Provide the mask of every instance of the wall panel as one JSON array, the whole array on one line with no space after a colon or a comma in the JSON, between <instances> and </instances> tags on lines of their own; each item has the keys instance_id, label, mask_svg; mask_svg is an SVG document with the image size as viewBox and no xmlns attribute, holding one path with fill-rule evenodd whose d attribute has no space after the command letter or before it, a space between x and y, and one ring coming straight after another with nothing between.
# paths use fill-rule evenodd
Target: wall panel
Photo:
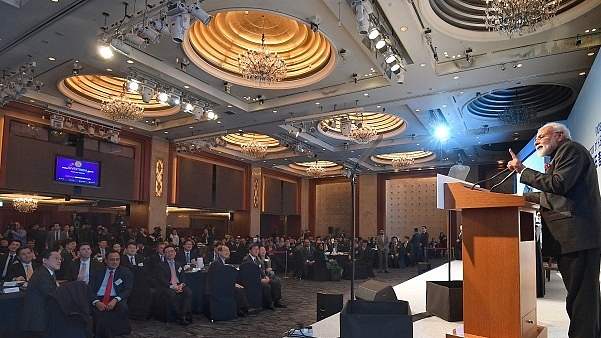
<instances>
[{"instance_id":1,"label":"wall panel","mask_svg":"<svg viewBox=\"0 0 601 338\"><path fill-rule=\"evenodd\" d=\"M351 233L352 216L351 211L351 185L347 182L338 182L336 183L329 183L317 184L315 187L316 191L315 204L316 213L315 218L315 235L328 235L328 227L339 228L347 234Z\"/></svg>"}]
</instances>

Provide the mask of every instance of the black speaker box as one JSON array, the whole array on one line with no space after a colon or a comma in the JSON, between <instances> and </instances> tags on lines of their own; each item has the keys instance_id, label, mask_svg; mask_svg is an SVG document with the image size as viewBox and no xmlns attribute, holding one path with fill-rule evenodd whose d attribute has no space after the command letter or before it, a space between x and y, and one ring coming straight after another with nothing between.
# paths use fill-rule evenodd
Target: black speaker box
<instances>
[{"instance_id":1,"label":"black speaker box","mask_svg":"<svg viewBox=\"0 0 601 338\"><path fill-rule=\"evenodd\" d=\"M373 280L369 280L364 283L358 286L355 292L355 298L358 300L381 301L396 301L397 299L396 295L391 285L379 281Z\"/></svg>"},{"instance_id":2,"label":"black speaker box","mask_svg":"<svg viewBox=\"0 0 601 338\"><path fill-rule=\"evenodd\" d=\"M343 294L333 290L328 290L326 291L321 291L317 292L317 321L324 319L341 311L343 307Z\"/></svg>"},{"instance_id":3,"label":"black speaker box","mask_svg":"<svg viewBox=\"0 0 601 338\"><path fill-rule=\"evenodd\" d=\"M413 325L408 302L404 301L377 301L349 300L340 314L340 338L390 337L401 338L413 338Z\"/></svg>"},{"instance_id":4,"label":"black speaker box","mask_svg":"<svg viewBox=\"0 0 601 338\"><path fill-rule=\"evenodd\" d=\"M429 262L418 262L417 267L418 265L418 275L428 271L431 270L431 263Z\"/></svg>"}]
</instances>

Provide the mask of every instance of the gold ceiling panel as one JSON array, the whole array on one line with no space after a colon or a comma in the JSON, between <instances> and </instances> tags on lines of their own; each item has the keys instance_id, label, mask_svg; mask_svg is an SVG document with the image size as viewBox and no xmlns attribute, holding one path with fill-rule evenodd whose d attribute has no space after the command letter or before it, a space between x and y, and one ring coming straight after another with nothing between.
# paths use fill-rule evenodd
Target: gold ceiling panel
<instances>
[{"instance_id":1,"label":"gold ceiling panel","mask_svg":"<svg viewBox=\"0 0 601 338\"><path fill-rule=\"evenodd\" d=\"M58 88L64 95L78 103L99 109L103 101L120 96L126 79L119 77L100 75L78 75L68 77L59 82ZM148 117L163 116L167 116L177 113L181 110L180 106L172 107L165 103L161 103L154 99L149 103L144 103L139 93L135 93L125 92L128 99L144 108L144 116Z\"/></svg>"},{"instance_id":2,"label":"gold ceiling panel","mask_svg":"<svg viewBox=\"0 0 601 338\"><path fill-rule=\"evenodd\" d=\"M265 12L243 11L233 11L217 13L209 26L205 26L199 22L195 22L189 30L187 39L193 55L185 48L190 60L203 69L210 71L206 65L235 76L246 86L259 86L242 78L238 68L238 55L248 50L257 50L260 45L263 31L265 35L265 45L266 49L281 56L286 61L287 69L287 75L283 82L288 82L313 77L310 83L314 83L330 73L335 62L335 53L332 52L333 48L327 38L318 32L314 32L304 23L283 16Z\"/></svg>"},{"instance_id":3,"label":"gold ceiling panel","mask_svg":"<svg viewBox=\"0 0 601 338\"><path fill-rule=\"evenodd\" d=\"M342 165L336 163L331 161L323 160L317 160L319 161L299 162L289 164L289 167L295 170L302 171L306 171L306 169L316 164L321 167L325 169L326 173L329 173L341 170L343 169Z\"/></svg>"},{"instance_id":4,"label":"gold ceiling panel","mask_svg":"<svg viewBox=\"0 0 601 338\"><path fill-rule=\"evenodd\" d=\"M382 154L371 156L371 160L376 163L380 164L389 165L391 164L393 159L403 157L410 158L414 159L415 163L420 163L427 162L433 160L437 157L435 153L428 151L421 150L417 151L402 152L394 153Z\"/></svg>"},{"instance_id":5,"label":"gold ceiling panel","mask_svg":"<svg viewBox=\"0 0 601 338\"><path fill-rule=\"evenodd\" d=\"M352 125L356 125L360 122L375 129L378 134L382 134L384 139L385 138L393 137L405 131L407 127L406 123L403 119L393 115L376 112L364 112L360 113L352 113L341 115L332 116L319 122L318 127L319 132L327 136L338 139L349 139L341 133L341 121L346 118L351 121Z\"/></svg>"},{"instance_id":6,"label":"gold ceiling panel","mask_svg":"<svg viewBox=\"0 0 601 338\"><path fill-rule=\"evenodd\" d=\"M267 135L256 133L231 133L220 137L227 143L229 148L234 148L238 150L240 149L242 145L252 141L258 142L260 144L267 147L267 152L276 152L288 149L280 145L280 141L274 138Z\"/></svg>"}]
</instances>

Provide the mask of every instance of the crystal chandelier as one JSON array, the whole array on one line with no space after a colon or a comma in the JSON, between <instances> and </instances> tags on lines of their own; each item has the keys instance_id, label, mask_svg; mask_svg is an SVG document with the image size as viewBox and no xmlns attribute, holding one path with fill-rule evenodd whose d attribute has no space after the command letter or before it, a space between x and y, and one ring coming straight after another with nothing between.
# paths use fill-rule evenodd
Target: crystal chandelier
<instances>
[{"instance_id":1,"label":"crystal chandelier","mask_svg":"<svg viewBox=\"0 0 601 338\"><path fill-rule=\"evenodd\" d=\"M316 162L316 163L307 168L306 171L307 176L314 178L320 178L324 177L326 170L320 165Z\"/></svg>"},{"instance_id":2,"label":"crystal chandelier","mask_svg":"<svg viewBox=\"0 0 601 338\"><path fill-rule=\"evenodd\" d=\"M498 114L498 120L505 125L513 126L517 126L529 123L532 120L536 118L537 114L535 108L530 105L526 104L521 100L517 96L517 91L516 96L512 101L508 107L503 111Z\"/></svg>"},{"instance_id":3,"label":"crystal chandelier","mask_svg":"<svg viewBox=\"0 0 601 338\"><path fill-rule=\"evenodd\" d=\"M254 82L260 85L269 84L282 81L286 76L287 70L285 60L276 53L270 53L265 47L265 43L264 24L265 18L263 15L263 29L261 41L261 44L258 50L248 50L238 55L238 65L241 75L246 79Z\"/></svg>"},{"instance_id":4,"label":"crystal chandelier","mask_svg":"<svg viewBox=\"0 0 601 338\"><path fill-rule=\"evenodd\" d=\"M18 211L24 213L30 213L36 210L37 208L38 201L35 199L28 197L21 197L13 199L12 203L14 208Z\"/></svg>"},{"instance_id":5,"label":"crystal chandelier","mask_svg":"<svg viewBox=\"0 0 601 338\"><path fill-rule=\"evenodd\" d=\"M393 167L395 171L405 168L411 165L413 165L414 161L414 158L406 156L402 156L395 158L391 161L392 167Z\"/></svg>"},{"instance_id":6,"label":"crystal chandelier","mask_svg":"<svg viewBox=\"0 0 601 338\"><path fill-rule=\"evenodd\" d=\"M375 139L377 135L377 131L371 127L366 125L360 124L359 127L352 129L349 134L349 138L359 144L365 144L369 143Z\"/></svg>"},{"instance_id":7,"label":"crystal chandelier","mask_svg":"<svg viewBox=\"0 0 601 338\"><path fill-rule=\"evenodd\" d=\"M144 108L135 103L131 101L127 98L125 88L123 88L119 96L107 101L103 101L101 108L101 112L112 120L119 122L135 122L139 121L143 118L143 114Z\"/></svg>"},{"instance_id":8,"label":"crystal chandelier","mask_svg":"<svg viewBox=\"0 0 601 338\"><path fill-rule=\"evenodd\" d=\"M523 35L525 33L531 33L543 25L548 20L555 16L560 4L561 0L486 0L485 21L485 27L490 30L495 30L510 37L515 34Z\"/></svg>"},{"instance_id":9,"label":"crystal chandelier","mask_svg":"<svg viewBox=\"0 0 601 338\"><path fill-rule=\"evenodd\" d=\"M250 157L258 158L262 158L266 154L267 150L267 146L263 145L258 142L254 140L252 140L248 142L241 145L242 153Z\"/></svg>"}]
</instances>

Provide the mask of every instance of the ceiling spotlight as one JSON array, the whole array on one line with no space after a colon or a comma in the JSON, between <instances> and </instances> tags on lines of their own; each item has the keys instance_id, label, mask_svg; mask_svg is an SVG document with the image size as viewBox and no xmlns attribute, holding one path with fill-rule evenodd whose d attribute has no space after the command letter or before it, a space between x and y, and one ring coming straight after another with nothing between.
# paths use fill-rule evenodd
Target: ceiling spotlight
<instances>
[{"instance_id":1,"label":"ceiling spotlight","mask_svg":"<svg viewBox=\"0 0 601 338\"><path fill-rule=\"evenodd\" d=\"M166 22L164 18L160 18L162 19L158 19L152 22L152 25L155 30L161 34L170 34L169 27L168 23Z\"/></svg>"},{"instance_id":2,"label":"ceiling spotlight","mask_svg":"<svg viewBox=\"0 0 601 338\"><path fill-rule=\"evenodd\" d=\"M158 98L157 96L159 102L162 103L166 103L168 101L169 97L169 96L166 92L162 91L160 93L159 91Z\"/></svg>"},{"instance_id":3,"label":"ceiling spotlight","mask_svg":"<svg viewBox=\"0 0 601 338\"><path fill-rule=\"evenodd\" d=\"M575 45L576 43L576 47L580 47L582 43L582 41L580 35L581 34L577 34L576 40Z\"/></svg>"},{"instance_id":4,"label":"ceiling spotlight","mask_svg":"<svg viewBox=\"0 0 601 338\"><path fill-rule=\"evenodd\" d=\"M206 26L210 24L212 18L213 17L208 14L196 3L197 4L191 4L188 9L191 14L198 20Z\"/></svg>"},{"instance_id":5,"label":"ceiling spotlight","mask_svg":"<svg viewBox=\"0 0 601 338\"><path fill-rule=\"evenodd\" d=\"M356 16L357 26L358 32L363 35L367 34L370 26L369 15L373 13L373 7L369 1L360 0L358 1L354 1L353 4Z\"/></svg>"},{"instance_id":6,"label":"ceiling spotlight","mask_svg":"<svg viewBox=\"0 0 601 338\"><path fill-rule=\"evenodd\" d=\"M142 38L146 39L147 43L157 43L161 37L159 32L155 31L151 26L152 22L148 22L145 26L141 24L138 28L138 33Z\"/></svg>"},{"instance_id":7,"label":"ceiling spotlight","mask_svg":"<svg viewBox=\"0 0 601 338\"><path fill-rule=\"evenodd\" d=\"M146 86L142 86L141 94L143 102L146 103L150 103L150 100L153 98L155 91L153 88Z\"/></svg>"},{"instance_id":8,"label":"ceiling spotlight","mask_svg":"<svg viewBox=\"0 0 601 338\"><path fill-rule=\"evenodd\" d=\"M397 75L397 84L403 84L404 82L405 77L405 73L404 71L400 71Z\"/></svg>"},{"instance_id":9,"label":"ceiling spotlight","mask_svg":"<svg viewBox=\"0 0 601 338\"><path fill-rule=\"evenodd\" d=\"M75 75L79 75L80 71L83 67L77 61L73 63L72 70L72 74ZM33 78L29 79L25 85L30 88L33 84ZM110 51L110 48L109 49Z\"/></svg>"},{"instance_id":10,"label":"ceiling spotlight","mask_svg":"<svg viewBox=\"0 0 601 338\"><path fill-rule=\"evenodd\" d=\"M137 80L133 79L128 79L126 82L126 86L128 91L131 92L138 92L139 88L140 88L140 84Z\"/></svg>"},{"instance_id":11,"label":"ceiling spotlight","mask_svg":"<svg viewBox=\"0 0 601 338\"><path fill-rule=\"evenodd\" d=\"M180 104L181 103L181 99L180 96L174 94L170 94L168 99L167 102L168 104L172 106L176 106Z\"/></svg>"},{"instance_id":12,"label":"ceiling spotlight","mask_svg":"<svg viewBox=\"0 0 601 338\"><path fill-rule=\"evenodd\" d=\"M184 111L188 113L194 112L193 111L195 107L194 105L193 105L189 102L188 102L184 104Z\"/></svg>"},{"instance_id":13,"label":"ceiling spotlight","mask_svg":"<svg viewBox=\"0 0 601 338\"><path fill-rule=\"evenodd\" d=\"M442 142L446 142L449 138L449 134L450 134L449 128L445 125L440 125L436 127L434 132L437 139Z\"/></svg>"},{"instance_id":14,"label":"ceiling spotlight","mask_svg":"<svg viewBox=\"0 0 601 338\"><path fill-rule=\"evenodd\" d=\"M392 62L396 61L396 56L393 52L389 52L389 53L385 55L385 61L387 64L391 64Z\"/></svg>"},{"instance_id":15,"label":"ceiling spotlight","mask_svg":"<svg viewBox=\"0 0 601 338\"><path fill-rule=\"evenodd\" d=\"M103 40L99 40L98 43L98 51L100 55L103 59L109 59L113 56L113 52L111 48L110 47L109 43Z\"/></svg>"},{"instance_id":16,"label":"ceiling spotlight","mask_svg":"<svg viewBox=\"0 0 601 338\"><path fill-rule=\"evenodd\" d=\"M371 26L371 27L368 31L368 38L371 40L373 40L377 38L380 34L380 33L377 27L375 26Z\"/></svg>"},{"instance_id":17,"label":"ceiling spotlight","mask_svg":"<svg viewBox=\"0 0 601 338\"><path fill-rule=\"evenodd\" d=\"M128 57L132 50L131 46L125 44L123 40L114 38L116 39L112 39L110 43L110 47L114 50Z\"/></svg>"},{"instance_id":18,"label":"ceiling spotlight","mask_svg":"<svg viewBox=\"0 0 601 338\"><path fill-rule=\"evenodd\" d=\"M202 119L204 112L204 108L199 106L196 106L193 111L194 116L195 120L199 121Z\"/></svg>"},{"instance_id":19,"label":"ceiling spotlight","mask_svg":"<svg viewBox=\"0 0 601 338\"><path fill-rule=\"evenodd\" d=\"M177 43L182 43L184 39L185 33L190 26L190 14L186 13L181 14L169 17L169 30L173 41ZM185 2L184 5L185 7Z\"/></svg>"},{"instance_id":20,"label":"ceiling spotlight","mask_svg":"<svg viewBox=\"0 0 601 338\"><path fill-rule=\"evenodd\" d=\"M206 115L208 120L213 120L217 118L217 115L213 112L214 111L209 109L208 111L207 109Z\"/></svg>"},{"instance_id":21,"label":"ceiling spotlight","mask_svg":"<svg viewBox=\"0 0 601 338\"><path fill-rule=\"evenodd\" d=\"M378 41L376 42L375 47L376 49L381 51L382 50L387 47L387 44L385 39L383 38L385 37L380 37Z\"/></svg>"},{"instance_id":22,"label":"ceiling spotlight","mask_svg":"<svg viewBox=\"0 0 601 338\"><path fill-rule=\"evenodd\" d=\"M130 33L125 34L124 38L127 43L137 48L142 48L146 46L147 45L147 41L143 38L130 32Z\"/></svg>"},{"instance_id":23,"label":"ceiling spotlight","mask_svg":"<svg viewBox=\"0 0 601 338\"><path fill-rule=\"evenodd\" d=\"M399 63L397 62L392 65L390 70L394 73L397 74L399 74L401 70L401 67Z\"/></svg>"}]
</instances>

